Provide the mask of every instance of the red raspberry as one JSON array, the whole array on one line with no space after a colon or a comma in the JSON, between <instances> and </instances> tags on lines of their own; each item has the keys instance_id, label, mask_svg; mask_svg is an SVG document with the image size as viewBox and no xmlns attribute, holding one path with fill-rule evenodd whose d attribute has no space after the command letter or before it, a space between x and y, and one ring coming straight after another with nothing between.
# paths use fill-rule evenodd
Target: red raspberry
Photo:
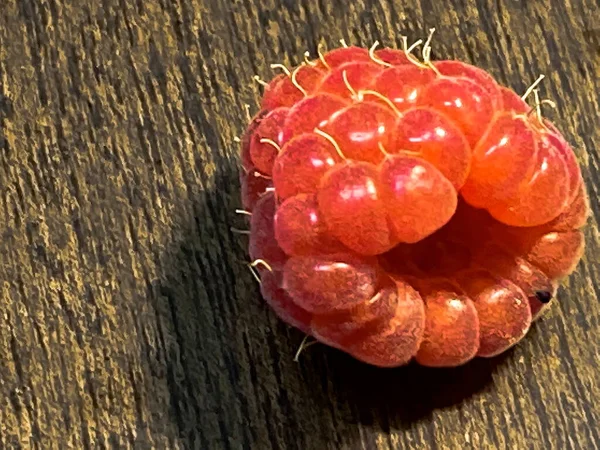
<instances>
[{"instance_id":1,"label":"red raspberry","mask_svg":"<svg viewBox=\"0 0 600 450\"><path fill-rule=\"evenodd\" d=\"M581 257L584 244L582 231L590 209L575 154L557 129L540 115L536 90L536 107L531 109L523 99L479 68L457 61L428 62L428 51L422 63L406 50L343 47L276 77L266 85L261 111L253 118L242 140L242 188L244 208L251 213L250 256L262 279L262 294L281 319L322 341L370 364L387 367L405 364L413 358L420 364L437 367L461 365L476 356L489 357L502 353L525 336L531 323L556 293L557 280L571 273Z\"/></svg>"}]
</instances>

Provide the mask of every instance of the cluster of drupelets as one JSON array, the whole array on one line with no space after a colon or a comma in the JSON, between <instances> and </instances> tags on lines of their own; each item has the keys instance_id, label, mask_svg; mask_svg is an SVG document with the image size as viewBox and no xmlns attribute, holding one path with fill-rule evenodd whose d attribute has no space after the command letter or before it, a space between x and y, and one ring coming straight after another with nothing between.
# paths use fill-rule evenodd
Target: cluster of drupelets
<instances>
[{"instance_id":1,"label":"cluster of drupelets","mask_svg":"<svg viewBox=\"0 0 600 450\"><path fill-rule=\"evenodd\" d=\"M556 281L572 271L583 253L582 227L588 215L587 198L575 155L561 134L541 114L541 102L536 87L542 76L521 97L499 84L485 71L458 61L430 61L431 32L418 59L412 52L422 41L398 50L342 46L290 70L278 64L283 73L264 85L261 110L252 120L242 139L242 194L245 214L250 215L250 265L260 282L264 298L282 319L322 342L342 350L365 362L381 366L399 366L414 358L421 364L432 366L458 366L477 356L497 356L525 336L531 323L556 292ZM534 108L524 101L533 93Z\"/></svg>"}]
</instances>

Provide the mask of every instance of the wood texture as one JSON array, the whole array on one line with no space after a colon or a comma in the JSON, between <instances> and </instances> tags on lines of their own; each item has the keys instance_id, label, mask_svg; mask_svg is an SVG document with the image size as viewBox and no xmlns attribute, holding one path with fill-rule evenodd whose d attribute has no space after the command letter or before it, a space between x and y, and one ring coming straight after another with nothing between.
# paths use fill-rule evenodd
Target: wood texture
<instances>
[{"instance_id":1,"label":"wood texture","mask_svg":"<svg viewBox=\"0 0 600 450\"><path fill-rule=\"evenodd\" d=\"M0 19L0 448L401 449L596 449L600 447L600 303L599 171L600 7L597 0L355 0L1 0ZM519 346L500 359L479 360L457 370L427 370L416 367L387 371L366 367L335 351L314 345L294 363L292 359L303 336L278 322L263 304L245 262L245 239L229 230L244 223L233 211L239 206L238 147L233 138L243 133L246 104L255 112L260 88L250 81L253 74L270 77L269 63L297 63L307 48L314 52L318 41L334 47L339 39L367 46L377 39L388 45L400 45L400 34L423 38L430 26L438 27L433 56L459 58L486 68L502 82L521 92L541 73L548 75L541 92L559 106L547 112L575 147L592 200L594 218L586 229L587 249L583 262L560 290L559 300Z\"/></svg>"}]
</instances>

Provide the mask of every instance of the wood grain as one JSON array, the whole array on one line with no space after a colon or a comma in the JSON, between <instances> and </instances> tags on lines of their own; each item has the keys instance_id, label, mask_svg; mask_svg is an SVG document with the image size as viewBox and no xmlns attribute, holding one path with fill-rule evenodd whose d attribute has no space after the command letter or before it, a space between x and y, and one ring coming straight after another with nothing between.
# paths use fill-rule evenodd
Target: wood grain
<instances>
[{"instance_id":1,"label":"wood grain","mask_svg":"<svg viewBox=\"0 0 600 450\"><path fill-rule=\"evenodd\" d=\"M600 412L600 260L599 207L600 6L596 0L422 0L418 1L360 0L2 0L0 20L0 448L12 448L417 449L598 449ZM558 104L556 111L547 111L576 149L591 197L594 216L586 230L587 252L576 273L566 281L553 308L518 347L501 358L478 361L455 370L428 370L415 367L386 371L366 367L337 352L314 345L295 363L292 358L303 336L277 321L263 304L250 273L244 268L246 242L229 229L244 222L232 212L239 206L238 149L233 139L244 131L246 102L255 112L260 87L251 83L252 74L270 77L269 63L297 63L306 48L314 52L319 41L333 47L340 40L368 46L375 40L399 46L401 34L422 38L432 25L438 28L433 57L459 58L488 69L503 83L521 92L541 73L548 75L542 92Z\"/></svg>"}]
</instances>

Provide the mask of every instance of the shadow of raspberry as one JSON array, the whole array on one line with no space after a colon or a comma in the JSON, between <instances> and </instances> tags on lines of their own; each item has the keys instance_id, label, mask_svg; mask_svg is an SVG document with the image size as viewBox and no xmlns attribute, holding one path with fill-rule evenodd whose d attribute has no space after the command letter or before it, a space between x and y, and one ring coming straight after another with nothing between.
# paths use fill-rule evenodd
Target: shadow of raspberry
<instances>
[{"instance_id":1,"label":"shadow of raspberry","mask_svg":"<svg viewBox=\"0 0 600 450\"><path fill-rule=\"evenodd\" d=\"M496 404L500 394L494 382L507 379L513 370L527 371L523 363L516 368L516 357L522 362L522 351L518 345L493 358L477 358L462 366L454 368L426 368L413 362L406 366L392 369L382 369L364 364L341 352L324 346L315 346L307 350L301 363L304 367L304 379L316 388L310 390L312 399L322 403L321 408L334 410L338 418L361 428L358 439L362 442L373 442L373 449L380 436L397 432L410 432L413 438L421 434L426 443L435 441L432 424L449 414L472 414L484 421L487 415L486 404ZM526 340L535 340L544 319L532 325L531 329L520 345L526 345Z\"/></svg>"},{"instance_id":2,"label":"shadow of raspberry","mask_svg":"<svg viewBox=\"0 0 600 450\"><path fill-rule=\"evenodd\" d=\"M454 406L460 406L478 394L494 390L493 375L497 368L512 356L513 350L491 359L477 358L462 366L454 368L430 368L421 366L414 362L406 366L392 369L382 369L366 365L340 352L327 349L325 353L328 360L328 374L333 380L333 394L338 400L352 405L355 412L348 420L366 425L372 425L384 431L407 428L420 421L428 421L435 411Z\"/></svg>"}]
</instances>

